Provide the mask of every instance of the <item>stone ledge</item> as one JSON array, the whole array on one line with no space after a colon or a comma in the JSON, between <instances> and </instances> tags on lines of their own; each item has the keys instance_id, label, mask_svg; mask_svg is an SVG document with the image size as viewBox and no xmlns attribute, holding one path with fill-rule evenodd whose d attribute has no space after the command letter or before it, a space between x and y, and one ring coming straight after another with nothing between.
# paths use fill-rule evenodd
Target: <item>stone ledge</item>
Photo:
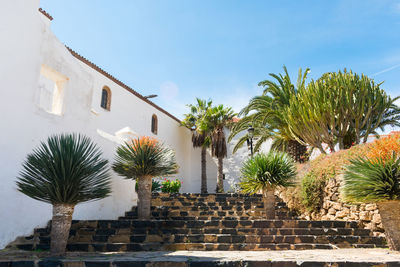
<instances>
[{"instance_id":1,"label":"stone ledge","mask_svg":"<svg viewBox=\"0 0 400 267\"><path fill-rule=\"evenodd\" d=\"M200 260L180 262L174 261L137 261L133 260L131 261L127 260L123 261L110 261L106 260L102 261L74 261L64 260L60 261L56 260L44 260L40 261L24 261L0 262L0 267L132 267L130 266L139 267L245 267L295 267L299 266L304 267L329 267L333 266L348 267L391 267L400 266L400 261L384 262L334 262L330 261L326 262L315 261L306 261L302 262L290 260L292 261L214 261Z\"/></svg>"},{"instance_id":2,"label":"stone ledge","mask_svg":"<svg viewBox=\"0 0 400 267\"><path fill-rule=\"evenodd\" d=\"M49 258L47 252L30 252L15 250L0 250L0 267L13 267L17 266L36 267L43 266L54 267L58 266L63 267L106 267L145 266L145 267L160 266L195 267L193 266L211 267L216 266L237 267L286 266L336 266L340 267L345 266L400 266L400 252L390 251L387 249L336 249L334 250L272 251L264 252L250 251L210 251L206 252L202 251L148 252L112 253L68 253L66 257L61 259Z\"/></svg>"}]
</instances>

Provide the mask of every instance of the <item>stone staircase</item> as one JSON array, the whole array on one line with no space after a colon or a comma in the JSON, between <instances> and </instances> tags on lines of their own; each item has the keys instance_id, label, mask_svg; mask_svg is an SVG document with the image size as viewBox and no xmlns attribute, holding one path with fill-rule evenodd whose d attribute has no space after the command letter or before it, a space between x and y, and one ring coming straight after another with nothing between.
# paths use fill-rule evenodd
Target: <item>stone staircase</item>
<instances>
[{"instance_id":1,"label":"stone staircase","mask_svg":"<svg viewBox=\"0 0 400 267\"><path fill-rule=\"evenodd\" d=\"M265 213L261 195L223 194L153 194L152 205L152 219L145 221L137 220L137 211L135 207L117 220L103 220L73 221L67 248L70 251L108 252L137 251L172 250L268 250L301 249L363 248L386 247L386 240L382 237L374 237L369 229L360 229L356 221L314 221L296 220L295 214L289 211L284 202L276 201L276 220L267 220L263 217ZM50 239L50 226L45 228L35 229L32 236L25 238L25 242L17 243L18 248L27 250L38 249L45 250L49 249Z\"/></svg>"}]
</instances>

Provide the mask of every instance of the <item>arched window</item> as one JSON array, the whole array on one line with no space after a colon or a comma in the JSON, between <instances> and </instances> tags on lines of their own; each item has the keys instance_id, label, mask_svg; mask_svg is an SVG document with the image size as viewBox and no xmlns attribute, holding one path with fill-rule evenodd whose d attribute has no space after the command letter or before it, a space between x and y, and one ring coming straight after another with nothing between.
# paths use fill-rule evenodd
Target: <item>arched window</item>
<instances>
[{"instance_id":1,"label":"arched window","mask_svg":"<svg viewBox=\"0 0 400 267\"><path fill-rule=\"evenodd\" d=\"M107 110L110 110L111 100L111 90L109 88L105 86L102 90L101 101L101 107Z\"/></svg>"},{"instance_id":2,"label":"arched window","mask_svg":"<svg viewBox=\"0 0 400 267\"><path fill-rule=\"evenodd\" d=\"M158 120L156 115L154 114L152 115L151 126L151 131L153 134L157 134L158 130Z\"/></svg>"}]
</instances>

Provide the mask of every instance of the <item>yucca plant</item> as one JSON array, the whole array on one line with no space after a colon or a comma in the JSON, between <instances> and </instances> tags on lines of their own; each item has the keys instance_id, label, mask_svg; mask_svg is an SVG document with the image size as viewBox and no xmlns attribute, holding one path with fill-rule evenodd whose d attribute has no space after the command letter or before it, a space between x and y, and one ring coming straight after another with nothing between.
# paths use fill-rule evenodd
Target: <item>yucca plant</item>
<instances>
[{"instance_id":1,"label":"yucca plant","mask_svg":"<svg viewBox=\"0 0 400 267\"><path fill-rule=\"evenodd\" d=\"M342 188L342 194L345 200L349 202L376 202L378 206L389 247L394 250L400 250L400 157L393 153L392 157L388 159L379 158L371 159L358 158L350 161L350 164L346 167L344 175L344 184Z\"/></svg>"},{"instance_id":2,"label":"yucca plant","mask_svg":"<svg viewBox=\"0 0 400 267\"><path fill-rule=\"evenodd\" d=\"M134 139L117 148L115 161L112 166L114 171L127 179L132 179L137 181L138 185L138 215L139 219L144 220L150 219L151 198L152 180L153 177L167 176L172 175L177 173L179 168L176 162L175 155L173 150L165 146L156 139L147 137L139 137L141 138Z\"/></svg>"},{"instance_id":3,"label":"yucca plant","mask_svg":"<svg viewBox=\"0 0 400 267\"><path fill-rule=\"evenodd\" d=\"M252 194L262 192L267 219L275 219L275 197L274 192L277 187L285 187L293 185L293 179L296 174L296 167L292 158L287 153L276 151L270 151L268 154L258 153L253 157L245 161L241 169L241 176L240 185L243 192Z\"/></svg>"},{"instance_id":4,"label":"yucca plant","mask_svg":"<svg viewBox=\"0 0 400 267\"><path fill-rule=\"evenodd\" d=\"M53 215L51 223L51 240L50 251L52 255L61 255L65 253L67 243L71 224L74 207L79 203L101 199L107 197L111 192L108 161L102 158L102 154L98 147L87 138L81 135L73 134L62 134L49 137L46 142L42 142L40 146L27 156L17 181L17 187L19 191L34 199L48 203L53 205Z\"/></svg>"}]
</instances>

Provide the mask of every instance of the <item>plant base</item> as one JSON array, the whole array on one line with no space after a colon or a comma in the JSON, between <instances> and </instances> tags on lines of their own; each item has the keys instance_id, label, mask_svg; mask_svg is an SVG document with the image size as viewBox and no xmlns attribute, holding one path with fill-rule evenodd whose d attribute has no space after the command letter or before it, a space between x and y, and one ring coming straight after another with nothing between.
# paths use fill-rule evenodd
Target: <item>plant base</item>
<instances>
[{"instance_id":1,"label":"plant base","mask_svg":"<svg viewBox=\"0 0 400 267\"><path fill-rule=\"evenodd\" d=\"M55 256L59 256L64 255L66 250L66 246L68 241L70 229L71 228L72 216L74 209L75 205L61 204L53 204L53 213L51 231L51 238L50 251L51 255Z\"/></svg>"},{"instance_id":2,"label":"plant base","mask_svg":"<svg viewBox=\"0 0 400 267\"><path fill-rule=\"evenodd\" d=\"M391 201L378 202L378 207L381 217L382 222L389 248L393 250L400 251L400 201L395 200Z\"/></svg>"}]
</instances>

